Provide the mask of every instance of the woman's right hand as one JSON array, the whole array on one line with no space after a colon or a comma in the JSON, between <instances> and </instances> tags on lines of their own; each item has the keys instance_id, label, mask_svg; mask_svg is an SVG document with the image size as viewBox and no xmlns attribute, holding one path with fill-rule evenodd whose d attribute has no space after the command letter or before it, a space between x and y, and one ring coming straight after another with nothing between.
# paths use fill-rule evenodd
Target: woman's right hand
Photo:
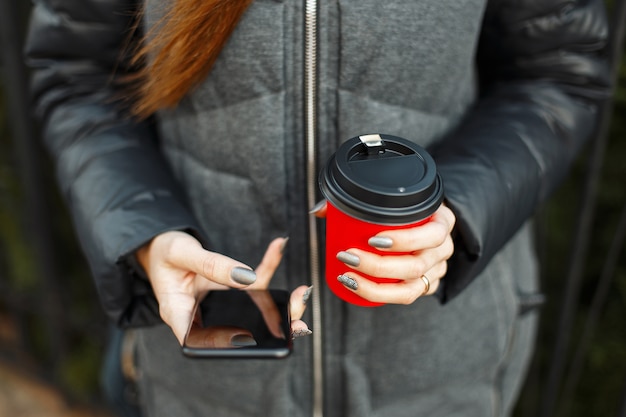
<instances>
[{"instance_id":1,"label":"woman's right hand","mask_svg":"<svg viewBox=\"0 0 626 417\"><path fill-rule=\"evenodd\" d=\"M282 258L282 250L286 242L285 238L274 239L270 244L260 265L254 270L248 266L229 257L204 249L198 240L189 234L178 231L169 231L157 236L136 252L137 259L147 274L158 302L160 315L164 322L170 326L178 341L182 344L185 333L192 320L196 303L205 296L208 291L217 289L236 288L263 289L267 287ZM293 293L304 293L306 286L300 286ZM298 311L294 318L301 328L302 323L298 320L301 316Z\"/></svg>"}]
</instances>

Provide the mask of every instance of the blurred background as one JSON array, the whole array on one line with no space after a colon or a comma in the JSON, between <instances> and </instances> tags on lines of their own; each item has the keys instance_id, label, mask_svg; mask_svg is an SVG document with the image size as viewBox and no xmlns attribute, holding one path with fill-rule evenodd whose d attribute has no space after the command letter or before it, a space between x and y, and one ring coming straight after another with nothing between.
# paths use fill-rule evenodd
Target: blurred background
<instances>
[{"instance_id":1,"label":"blurred background","mask_svg":"<svg viewBox=\"0 0 626 417\"><path fill-rule=\"evenodd\" d=\"M29 6L28 1L0 0L0 211L0 416L116 416L116 411L106 405L100 382L102 365L111 336L109 327L103 315L87 268L74 236L68 216L56 190L53 169L38 140L38 130L31 117L26 91L27 75L21 63L21 48ZM537 215L537 236L543 276L542 286L546 295L535 359L515 413L515 417L618 417L626 417L626 250L624 243L626 228L626 68L623 58L624 1L607 1L613 23L616 89L613 100L607 103L595 138L583 153L568 180L551 200Z\"/></svg>"}]
</instances>

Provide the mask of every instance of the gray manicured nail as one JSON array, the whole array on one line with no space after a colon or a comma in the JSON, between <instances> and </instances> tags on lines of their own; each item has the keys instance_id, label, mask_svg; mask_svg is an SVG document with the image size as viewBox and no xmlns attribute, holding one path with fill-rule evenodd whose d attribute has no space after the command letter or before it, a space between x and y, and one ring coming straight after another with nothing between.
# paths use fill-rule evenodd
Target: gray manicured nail
<instances>
[{"instance_id":1,"label":"gray manicured nail","mask_svg":"<svg viewBox=\"0 0 626 417\"><path fill-rule=\"evenodd\" d=\"M393 243L393 241L391 238L379 236L374 236L376 237L373 237L368 240L368 244L373 247L383 249L392 247Z\"/></svg>"},{"instance_id":2,"label":"gray manicured nail","mask_svg":"<svg viewBox=\"0 0 626 417\"><path fill-rule=\"evenodd\" d=\"M236 267L232 269L230 276L232 280L240 284L249 285L255 282L257 277L254 271L246 268L240 267Z\"/></svg>"},{"instance_id":3,"label":"gray manicured nail","mask_svg":"<svg viewBox=\"0 0 626 417\"><path fill-rule=\"evenodd\" d=\"M303 295L302 300L303 304L306 304L308 301L312 293L313 286L309 286Z\"/></svg>"},{"instance_id":4,"label":"gray manicured nail","mask_svg":"<svg viewBox=\"0 0 626 417\"><path fill-rule=\"evenodd\" d=\"M349 289L356 290L358 289L358 283L353 279L348 276L344 275L339 275L337 278L338 281Z\"/></svg>"},{"instance_id":5,"label":"gray manicured nail","mask_svg":"<svg viewBox=\"0 0 626 417\"><path fill-rule=\"evenodd\" d=\"M248 347L255 346L258 344L257 343L253 337L248 335L240 334L232 337L231 341L231 345L235 347Z\"/></svg>"},{"instance_id":6,"label":"gray manicured nail","mask_svg":"<svg viewBox=\"0 0 626 417\"><path fill-rule=\"evenodd\" d=\"M314 214L321 210L324 205L326 204L326 200L321 200L314 205L314 207L309 210L309 214Z\"/></svg>"},{"instance_id":7,"label":"gray manicured nail","mask_svg":"<svg viewBox=\"0 0 626 417\"><path fill-rule=\"evenodd\" d=\"M285 237L283 243L281 244L280 251L281 254L284 254L286 247L287 244L289 240L289 237Z\"/></svg>"},{"instance_id":8,"label":"gray manicured nail","mask_svg":"<svg viewBox=\"0 0 626 417\"><path fill-rule=\"evenodd\" d=\"M337 252L336 258L340 261L350 266L357 267L358 267L360 263L360 259L358 256L348 252L343 251L338 253Z\"/></svg>"},{"instance_id":9,"label":"gray manicured nail","mask_svg":"<svg viewBox=\"0 0 626 417\"><path fill-rule=\"evenodd\" d=\"M292 339L295 339L299 337L307 336L313 333L312 332L312 331L308 329L300 329L292 332Z\"/></svg>"}]
</instances>

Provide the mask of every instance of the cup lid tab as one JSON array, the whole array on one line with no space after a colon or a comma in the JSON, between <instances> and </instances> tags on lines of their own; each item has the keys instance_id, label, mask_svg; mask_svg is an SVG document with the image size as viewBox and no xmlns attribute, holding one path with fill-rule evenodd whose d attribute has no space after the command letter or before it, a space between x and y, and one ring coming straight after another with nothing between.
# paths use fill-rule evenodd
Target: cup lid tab
<instances>
[{"instance_id":1,"label":"cup lid tab","mask_svg":"<svg viewBox=\"0 0 626 417\"><path fill-rule=\"evenodd\" d=\"M370 134L364 135L359 136L360 141L367 147L368 154L375 154L380 152L378 151L384 150L385 146L384 140L382 138L379 134Z\"/></svg>"}]
</instances>

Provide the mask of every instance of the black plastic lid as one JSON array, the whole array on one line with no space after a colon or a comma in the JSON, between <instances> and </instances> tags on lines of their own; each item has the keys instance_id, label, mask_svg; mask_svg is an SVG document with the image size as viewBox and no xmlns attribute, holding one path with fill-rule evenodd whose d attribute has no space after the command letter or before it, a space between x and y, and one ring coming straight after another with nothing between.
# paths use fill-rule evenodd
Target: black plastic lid
<instances>
[{"instance_id":1,"label":"black plastic lid","mask_svg":"<svg viewBox=\"0 0 626 417\"><path fill-rule=\"evenodd\" d=\"M338 209L353 217L375 223L408 224L427 218L436 211L443 199L443 186L434 161L425 149L410 141L399 137L383 134L371 134L354 137L343 143L329 160L319 176L319 182L321 190L326 199Z\"/></svg>"}]
</instances>

